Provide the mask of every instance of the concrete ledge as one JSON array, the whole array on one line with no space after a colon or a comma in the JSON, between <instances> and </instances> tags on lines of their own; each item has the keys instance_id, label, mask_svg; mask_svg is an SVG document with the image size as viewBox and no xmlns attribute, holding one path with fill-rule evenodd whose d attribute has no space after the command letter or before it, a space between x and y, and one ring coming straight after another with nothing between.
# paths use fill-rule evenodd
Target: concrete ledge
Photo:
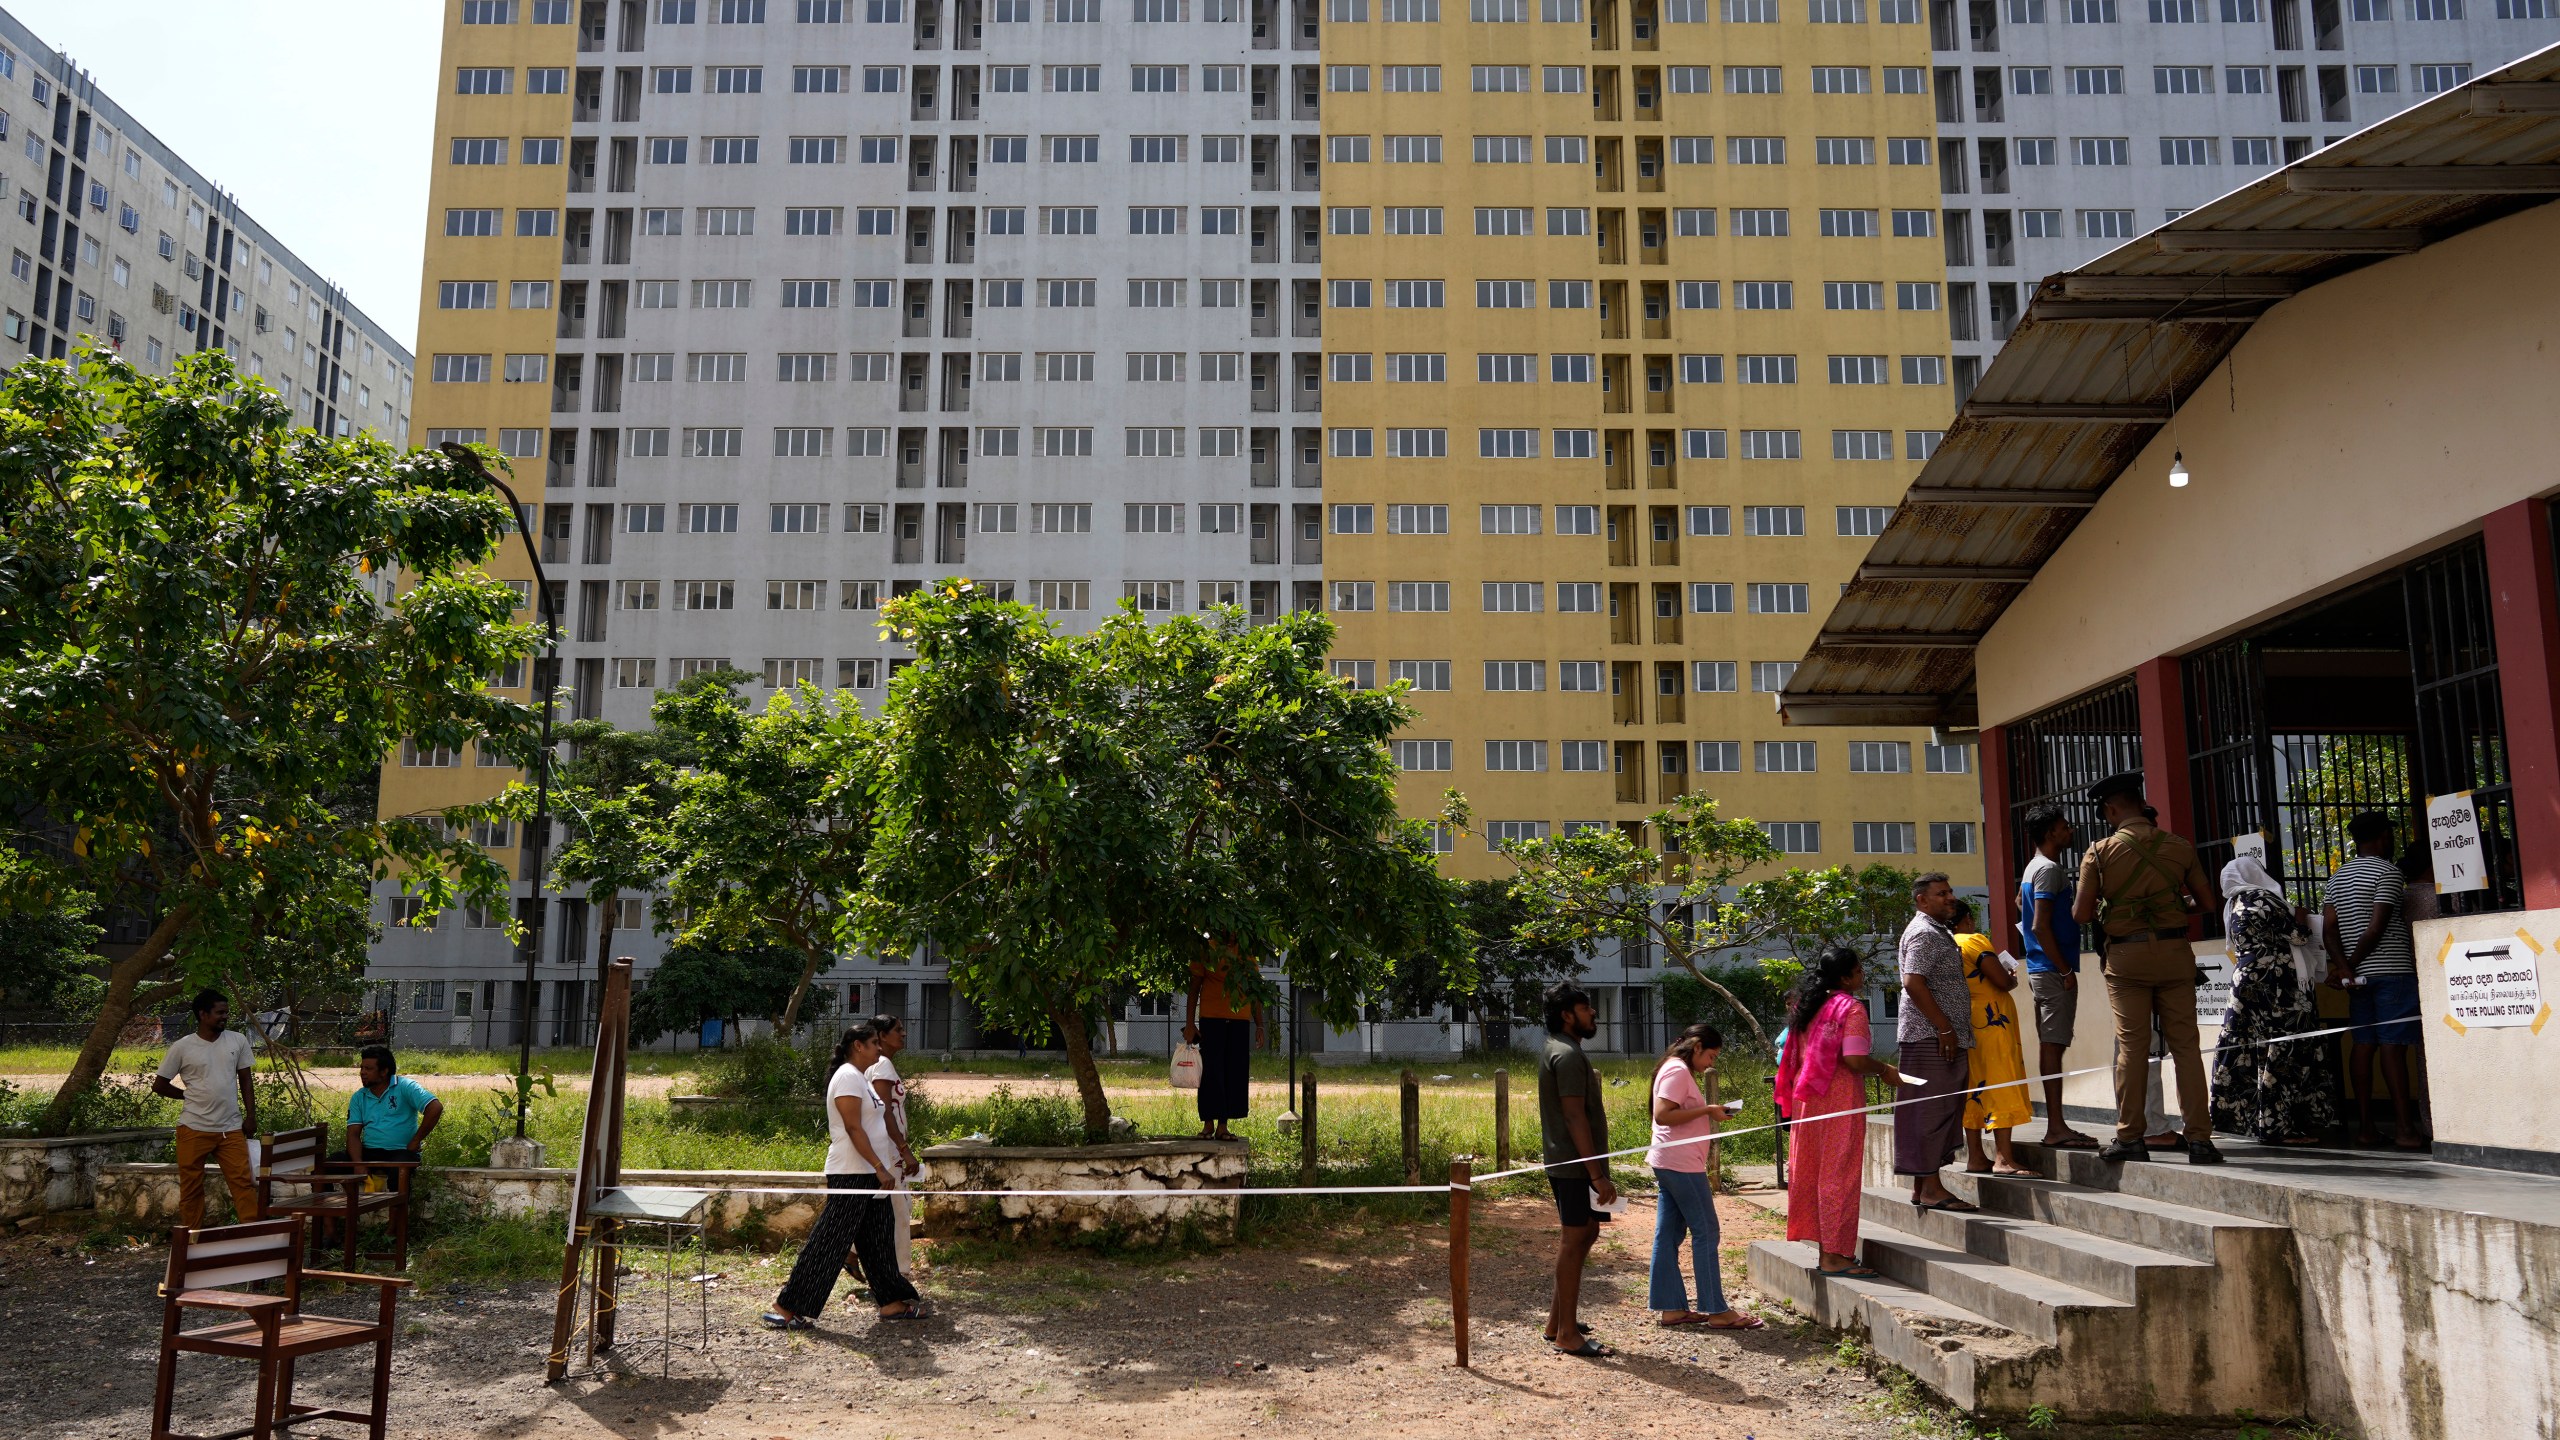
<instances>
[{"instance_id":1,"label":"concrete ledge","mask_svg":"<svg viewBox=\"0 0 2560 1440\"><path fill-rule=\"evenodd\" d=\"M1215 1244L1233 1243L1241 1191L1249 1167L1250 1147L1243 1142L1152 1140L1086 1146L1010 1147L960 1143L930 1147L919 1155L925 1170L914 1182L918 1211L928 1235L979 1233L1011 1238L1059 1238L1113 1231L1137 1243L1161 1243L1195 1233ZM1018 1191L1135 1190L1164 1192L1164 1197L1035 1195L934 1198L935 1190L1013 1190Z\"/></svg>"},{"instance_id":2,"label":"concrete ledge","mask_svg":"<svg viewBox=\"0 0 2560 1440\"><path fill-rule=\"evenodd\" d=\"M137 1160L167 1148L174 1133L165 1127L56 1137L16 1137L0 1139L0 1223L13 1223L56 1211L87 1208L95 1203L95 1186L102 1167Z\"/></svg>"}]
</instances>

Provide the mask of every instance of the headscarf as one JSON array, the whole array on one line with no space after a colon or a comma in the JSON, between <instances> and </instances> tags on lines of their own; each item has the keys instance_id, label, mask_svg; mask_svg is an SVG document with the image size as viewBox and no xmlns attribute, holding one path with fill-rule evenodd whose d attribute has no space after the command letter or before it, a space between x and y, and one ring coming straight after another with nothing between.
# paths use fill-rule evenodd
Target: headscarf
<instances>
[{"instance_id":1,"label":"headscarf","mask_svg":"<svg viewBox=\"0 0 2560 1440\"><path fill-rule=\"evenodd\" d=\"M1805 1119L1824 1104L1839 1069L1848 1014L1864 1010L1863 998L1845 991L1835 991L1829 996L1800 1038L1791 1036L1781 1055L1776 1093L1786 1116Z\"/></svg>"},{"instance_id":2,"label":"headscarf","mask_svg":"<svg viewBox=\"0 0 2560 1440\"><path fill-rule=\"evenodd\" d=\"M2234 902L2240 893L2251 890L2263 891L2284 902L2287 898L2279 885L2254 855L2241 854L2225 865L2221 873L2220 882L2225 902L2223 917L2226 936L2236 932L2235 906Z\"/></svg>"}]
</instances>

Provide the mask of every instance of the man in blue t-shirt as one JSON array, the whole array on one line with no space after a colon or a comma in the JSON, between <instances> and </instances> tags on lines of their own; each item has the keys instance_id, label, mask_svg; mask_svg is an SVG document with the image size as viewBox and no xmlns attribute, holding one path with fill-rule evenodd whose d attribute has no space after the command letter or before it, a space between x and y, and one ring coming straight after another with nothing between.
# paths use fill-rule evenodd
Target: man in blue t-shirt
<instances>
[{"instance_id":1,"label":"man in blue t-shirt","mask_svg":"<svg viewBox=\"0 0 2560 1440\"><path fill-rule=\"evenodd\" d=\"M2048 1122L2042 1144L2064 1149L2095 1149L2098 1142L2067 1127L2062 1101L2064 1057L2075 1033L2082 930L2074 915L2074 876L2057 858L2076 839L2076 831L2059 807L2048 803L2030 809L2024 819L2023 836L2034 852L2019 885L2019 927L2039 1039L2038 1056Z\"/></svg>"},{"instance_id":2,"label":"man in blue t-shirt","mask_svg":"<svg viewBox=\"0 0 2560 1440\"><path fill-rule=\"evenodd\" d=\"M364 1174L366 1160L417 1162L423 1141L443 1117L441 1101L413 1080L397 1073L395 1055L386 1045L367 1045L360 1053L360 1089L349 1098L344 1159L357 1174Z\"/></svg>"}]
</instances>

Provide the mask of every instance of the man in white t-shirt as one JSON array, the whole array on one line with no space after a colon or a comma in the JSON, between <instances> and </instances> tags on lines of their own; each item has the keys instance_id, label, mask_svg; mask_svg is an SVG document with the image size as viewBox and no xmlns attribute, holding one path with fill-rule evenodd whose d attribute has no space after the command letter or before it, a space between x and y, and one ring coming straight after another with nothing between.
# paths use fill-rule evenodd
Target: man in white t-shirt
<instances>
[{"instance_id":1,"label":"man in white t-shirt","mask_svg":"<svg viewBox=\"0 0 2560 1440\"><path fill-rule=\"evenodd\" d=\"M246 1035L228 1030L228 998L209 987L195 997L192 1008L198 1028L170 1043L152 1086L155 1094L183 1102L174 1135L180 1183L180 1225L191 1230L203 1226L205 1163L209 1156L219 1163L237 1222L256 1221L260 1214L246 1137L256 1129L252 1047ZM184 1088L171 1084L173 1077L184 1080Z\"/></svg>"},{"instance_id":2,"label":"man in white t-shirt","mask_svg":"<svg viewBox=\"0 0 2560 1440\"><path fill-rule=\"evenodd\" d=\"M902 1018L881 1013L871 1019L879 1055L866 1074L881 1105L890 1143L896 1149L895 1173L882 1176L884 1188L896 1192L891 1196L892 1236L901 1274L912 1273L911 1200L907 1183L921 1168L912 1148L907 1115L907 1089L894 1061L907 1044L907 1033Z\"/></svg>"}]
</instances>

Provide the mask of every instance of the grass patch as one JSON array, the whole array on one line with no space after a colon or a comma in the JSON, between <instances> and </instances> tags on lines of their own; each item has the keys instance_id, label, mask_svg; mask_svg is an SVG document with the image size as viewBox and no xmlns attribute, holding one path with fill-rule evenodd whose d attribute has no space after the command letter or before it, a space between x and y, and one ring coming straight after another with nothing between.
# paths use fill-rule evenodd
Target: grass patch
<instances>
[{"instance_id":1,"label":"grass patch","mask_svg":"<svg viewBox=\"0 0 2560 1440\"><path fill-rule=\"evenodd\" d=\"M462 1284L494 1286L536 1280L556 1280L562 1261L565 1225L559 1218L487 1217L450 1227L433 1226L423 1238L413 1238L408 1275L427 1293Z\"/></svg>"}]
</instances>

